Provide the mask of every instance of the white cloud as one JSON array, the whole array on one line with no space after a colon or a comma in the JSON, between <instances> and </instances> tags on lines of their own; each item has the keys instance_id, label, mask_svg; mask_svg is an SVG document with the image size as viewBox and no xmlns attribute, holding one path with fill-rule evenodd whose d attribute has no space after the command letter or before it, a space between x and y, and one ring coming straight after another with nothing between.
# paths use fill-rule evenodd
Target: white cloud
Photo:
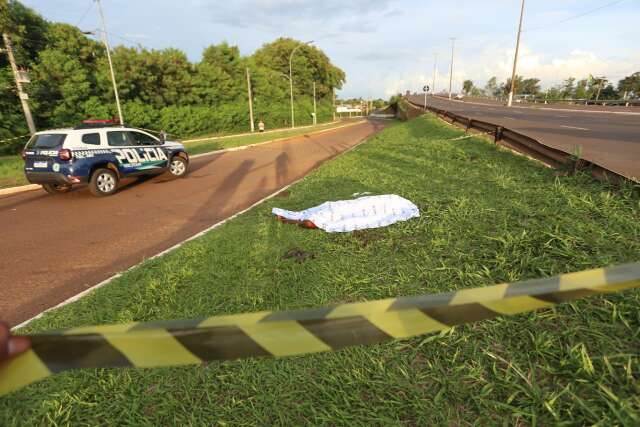
<instances>
[{"instance_id":1,"label":"white cloud","mask_svg":"<svg viewBox=\"0 0 640 427\"><path fill-rule=\"evenodd\" d=\"M325 0L321 1L313 0L237 0L213 6L203 3L209 7L214 21L233 27L246 28L257 28L267 31L276 31L280 32L285 28L290 32L299 27L308 30L320 25L325 26L338 27L341 31L356 32L373 32L377 30L371 19L383 16L394 16L396 10L393 6L396 0Z\"/></svg>"},{"instance_id":2,"label":"white cloud","mask_svg":"<svg viewBox=\"0 0 640 427\"><path fill-rule=\"evenodd\" d=\"M640 60L640 54L632 58L620 58L605 59L592 52L578 49L571 51L565 56L548 56L534 52L526 46L521 46L517 73L525 77L534 77L539 78L543 89L560 83L568 77L585 78L590 74L606 76L614 85L623 77L637 71ZM472 79L477 86L482 87L490 77L496 76L499 82L504 82L511 74L514 49L505 49L499 50L487 49L478 56L466 58L455 58L452 91L457 92L461 90L462 82L467 79ZM388 96L408 90L417 91L426 83L432 86L433 75L417 71L398 72L394 75L388 75L384 80L384 93ZM448 58L446 62L440 64L436 78L436 92L448 91L449 79L449 63Z\"/></svg>"}]
</instances>

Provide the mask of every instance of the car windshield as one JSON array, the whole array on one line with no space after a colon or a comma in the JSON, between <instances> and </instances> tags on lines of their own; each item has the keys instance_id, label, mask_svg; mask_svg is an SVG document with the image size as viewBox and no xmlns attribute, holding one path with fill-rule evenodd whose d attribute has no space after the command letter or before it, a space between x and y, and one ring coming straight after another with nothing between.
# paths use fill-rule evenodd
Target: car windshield
<instances>
[{"instance_id":1,"label":"car windshield","mask_svg":"<svg viewBox=\"0 0 640 427\"><path fill-rule=\"evenodd\" d=\"M28 143L26 148L35 149L37 148L42 149L52 149L56 148L61 147L66 137L66 134L60 133L53 134L42 134L34 135Z\"/></svg>"}]
</instances>

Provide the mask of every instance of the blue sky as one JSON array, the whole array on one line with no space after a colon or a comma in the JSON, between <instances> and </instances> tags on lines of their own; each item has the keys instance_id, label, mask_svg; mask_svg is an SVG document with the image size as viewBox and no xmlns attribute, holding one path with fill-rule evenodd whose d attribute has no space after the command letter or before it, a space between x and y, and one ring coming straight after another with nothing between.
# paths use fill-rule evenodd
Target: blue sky
<instances>
[{"instance_id":1,"label":"blue sky","mask_svg":"<svg viewBox=\"0 0 640 427\"><path fill-rule=\"evenodd\" d=\"M198 60L204 47L224 41L238 45L243 54L250 54L263 44L283 35L306 41L313 40L347 75L347 82L339 95L343 97L385 97L406 89L417 90L426 82L430 84L433 78L434 54L438 54L436 87L438 91L447 86L451 51L449 37L456 37L453 83L454 92L467 77L480 86L494 74L502 81L509 75L512 64L520 0L226 0L102 0L112 44L140 45L157 49L176 47L185 51L192 60ZM624 76L640 70L640 0L624 0L582 17L565 21L573 16L610 4L614 0L527 0L518 73L527 77L540 77L544 88L571 76L605 75L615 82ZM21 0L48 20L66 22L88 30L98 28L98 14L92 0Z\"/></svg>"}]
</instances>

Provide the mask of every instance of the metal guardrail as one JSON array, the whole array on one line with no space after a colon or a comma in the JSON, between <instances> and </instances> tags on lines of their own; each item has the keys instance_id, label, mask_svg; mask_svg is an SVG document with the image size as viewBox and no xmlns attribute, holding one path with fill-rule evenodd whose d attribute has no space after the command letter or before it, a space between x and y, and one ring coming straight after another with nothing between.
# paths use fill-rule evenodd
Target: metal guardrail
<instances>
[{"instance_id":1,"label":"metal guardrail","mask_svg":"<svg viewBox=\"0 0 640 427\"><path fill-rule=\"evenodd\" d=\"M405 98L406 102L411 106L422 111L427 110L432 112L451 124L464 128L466 133L470 130L476 130L486 134L493 134L494 143L501 145L538 160L553 168L568 171L585 171L601 182L618 183L629 180L627 178L615 172L587 160L579 158L579 153L568 153L548 146L533 138L505 127L491 123L478 120L445 110L429 106L425 106L415 103Z\"/></svg>"}]
</instances>

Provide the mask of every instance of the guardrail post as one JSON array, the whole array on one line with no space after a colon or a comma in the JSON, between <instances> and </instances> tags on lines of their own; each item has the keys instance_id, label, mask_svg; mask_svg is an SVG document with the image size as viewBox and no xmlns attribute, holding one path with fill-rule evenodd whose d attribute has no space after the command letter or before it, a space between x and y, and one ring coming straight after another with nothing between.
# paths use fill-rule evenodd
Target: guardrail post
<instances>
[{"instance_id":1,"label":"guardrail post","mask_svg":"<svg viewBox=\"0 0 640 427\"><path fill-rule=\"evenodd\" d=\"M472 126L473 119L469 118L468 121L467 127L466 128L465 133L468 133L469 129L473 127Z\"/></svg>"}]
</instances>

